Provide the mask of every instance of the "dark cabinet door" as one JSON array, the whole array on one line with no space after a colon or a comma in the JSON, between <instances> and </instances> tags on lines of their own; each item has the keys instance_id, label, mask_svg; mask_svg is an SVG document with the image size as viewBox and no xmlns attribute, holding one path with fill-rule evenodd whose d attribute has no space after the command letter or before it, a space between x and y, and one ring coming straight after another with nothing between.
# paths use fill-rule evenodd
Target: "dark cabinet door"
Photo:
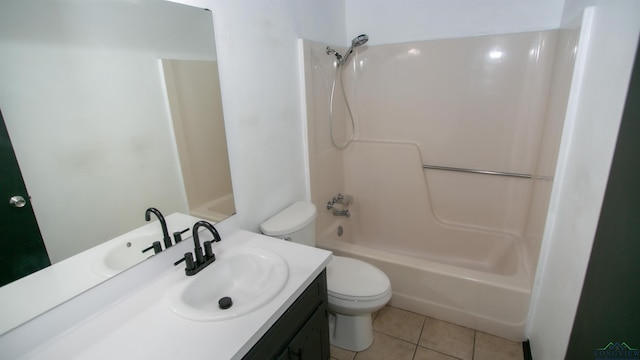
<instances>
[{"instance_id":1,"label":"dark cabinet door","mask_svg":"<svg viewBox=\"0 0 640 360\"><path fill-rule=\"evenodd\" d=\"M329 360L329 333L327 313L327 298L326 269L322 272L261 339L254 346L243 358L243 360L267 360L271 359L278 360L317 359Z\"/></svg>"},{"instance_id":2,"label":"dark cabinet door","mask_svg":"<svg viewBox=\"0 0 640 360\"><path fill-rule=\"evenodd\" d=\"M289 360L324 360L329 359L329 335L327 314L325 306L320 306L288 346Z\"/></svg>"}]
</instances>

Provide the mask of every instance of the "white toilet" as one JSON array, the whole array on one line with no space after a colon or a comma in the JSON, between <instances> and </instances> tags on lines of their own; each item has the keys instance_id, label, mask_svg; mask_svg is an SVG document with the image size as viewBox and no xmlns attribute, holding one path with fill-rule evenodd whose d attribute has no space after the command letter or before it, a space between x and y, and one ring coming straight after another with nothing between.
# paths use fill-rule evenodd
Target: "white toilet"
<instances>
[{"instance_id":1,"label":"white toilet","mask_svg":"<svg viewBox=\"0 0 640 360\"><path fill-rule=\"evenodd\" d=\"M373 341L371 313L383 307L391 299L391 286L388 277L380 270L374 266L360 260L334 255L332 260L327 266L327 283L328 289L330 341L332 345L352 351L361 351L369 347ZM316 210L314 204L303 202L296 202L261 225L261 230L263 234L315 247L315 226Z\"/></svg>"}]
</instances>

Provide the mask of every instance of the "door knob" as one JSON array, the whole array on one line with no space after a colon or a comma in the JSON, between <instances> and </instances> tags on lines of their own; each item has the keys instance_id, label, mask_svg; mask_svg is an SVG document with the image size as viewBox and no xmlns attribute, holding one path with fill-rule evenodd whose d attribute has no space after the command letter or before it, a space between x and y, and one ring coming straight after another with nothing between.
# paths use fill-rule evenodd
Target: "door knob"
<instances>
[{"instance_id":1,"label":"door knob","mask_svg":"<svg viewBox=\"0 0 640 360\"><path fill-rule=\"evenodd\" d=\"M9 204L14 207L19 208L23 207L26 205L26 201L22 196L18 196L18 195L10 198Z\"/></svg>"}]
</instances>

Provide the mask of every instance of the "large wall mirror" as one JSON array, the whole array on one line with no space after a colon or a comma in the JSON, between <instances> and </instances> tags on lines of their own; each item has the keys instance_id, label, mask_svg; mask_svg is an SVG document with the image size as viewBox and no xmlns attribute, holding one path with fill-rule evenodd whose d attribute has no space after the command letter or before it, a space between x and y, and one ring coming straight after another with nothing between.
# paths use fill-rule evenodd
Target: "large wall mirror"
<instances>
[{"instance_id":1,"label":"large wall mirror","mask_svg":"<svg viewBox=\"0 0 640 360\"><path fill-rule=\"evenodd\" d=\"M167 215L177 212L219 221L235 212L234 206L221 105L212 17L210 11L165 1L3 0L0 4L0 107L52 266L68 260L102 243L146 224L144 210L153 206ZM5 285L13 286L26 278Z\"/></svg>"}]
</instances>

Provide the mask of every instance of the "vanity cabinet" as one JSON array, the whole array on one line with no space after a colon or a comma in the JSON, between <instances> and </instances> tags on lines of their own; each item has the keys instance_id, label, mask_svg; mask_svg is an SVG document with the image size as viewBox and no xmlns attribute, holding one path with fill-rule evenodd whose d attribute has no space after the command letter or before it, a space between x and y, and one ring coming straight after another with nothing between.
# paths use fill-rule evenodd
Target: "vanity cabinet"
<instances>
[{"instance_id":1,"label":"vanity cabinet","mask_svg":"<svg viewBox=\"0 0 640 360\"><path fill-rule=\"evenodd\" d=\"M326 269L322 272L271 328L242 359L263 360L268 359L281 360L329 360L329 338L327 298Z\"/></svg>"}]
</instances>

